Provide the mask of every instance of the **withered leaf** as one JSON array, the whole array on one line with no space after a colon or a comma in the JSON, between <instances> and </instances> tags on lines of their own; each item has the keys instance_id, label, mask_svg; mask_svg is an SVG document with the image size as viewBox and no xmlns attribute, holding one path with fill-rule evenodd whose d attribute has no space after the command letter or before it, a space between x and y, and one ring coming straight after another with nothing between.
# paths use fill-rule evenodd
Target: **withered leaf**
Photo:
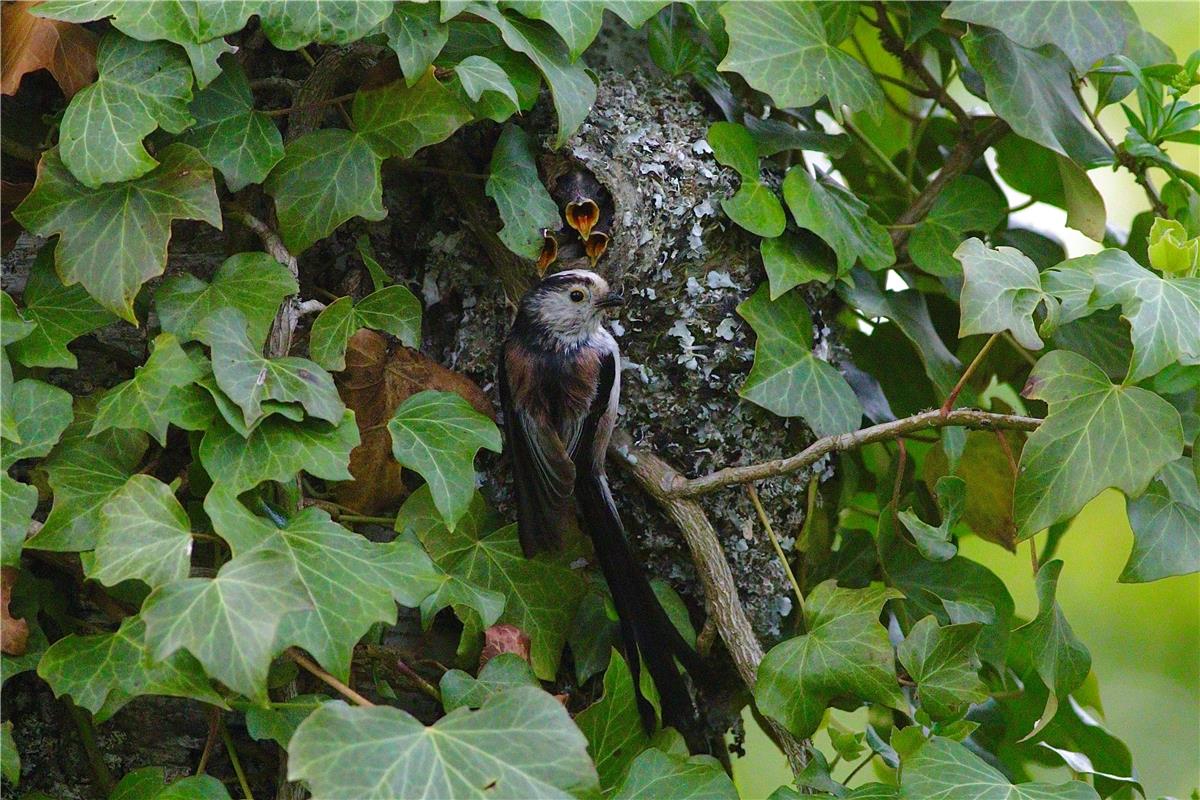
<instances>
[{"instance_id":1,"label":"withered leaf","mask_svg":"<svg viewBox=\"0 0 1200 800\"><path fill-rule=\"evenodd\" d=\"M35 17L30 12L33 3L23 2L3 3L0 22L0 87L4 95L14 95L18 90L25 74L46 68L53 76L67 99L94 80L97 74L96 61L96 36L79 24Z\"/></svg>"},{"instance_id":2,"label":"withered leaf","mask_svg":"<svg viewBox=\"0 0 1200 800\"><path fill-rule=\"evenodd\" d=\"M18 574L16 569L12 567L5 567L0 570L0 651L7 655L16 656L23 655L26 650L29 633L28 623L23 619L14 618L10 615L9 606L13 584Z\"/></svg>"}]
</instances>

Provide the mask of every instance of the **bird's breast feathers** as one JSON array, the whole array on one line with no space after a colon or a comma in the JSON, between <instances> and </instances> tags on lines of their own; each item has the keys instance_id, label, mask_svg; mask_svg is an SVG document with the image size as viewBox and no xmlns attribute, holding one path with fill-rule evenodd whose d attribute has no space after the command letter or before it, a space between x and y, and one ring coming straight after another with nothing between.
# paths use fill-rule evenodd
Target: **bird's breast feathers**
<instances>
[{"instance_id":1,"label":"bird's breast feathers","mask_svg":"<svg viewBox=\"0 0 1200 800\"><path fill-rule=\"evenodd\" d=\"M516 404L542 423L555 427L566 418L580 418L587 415L595 399L603 360L610 354L619 362L619 353L615 342L607 331L601 330L581 346L564 351L548 352L534 350L519 341L510 340L505 347L505 366L510 391Z\"/></svg>"}]
</instances>

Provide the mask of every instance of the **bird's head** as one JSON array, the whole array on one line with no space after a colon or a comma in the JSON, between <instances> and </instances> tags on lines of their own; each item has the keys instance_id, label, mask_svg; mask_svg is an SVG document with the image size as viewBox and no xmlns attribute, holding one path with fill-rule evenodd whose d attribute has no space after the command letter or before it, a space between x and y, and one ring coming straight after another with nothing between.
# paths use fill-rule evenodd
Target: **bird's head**
<instances>
[{"instance_id":1,"label":"bird's head","mask_svg":"<svg viewBox=\"0 0 1200 800\"><path fill-rule=\"evenodd\" d=\"M520 322L556 339L558 343L565 346L579 344L587 339L598 330L608 310L621 306L624 301L620 295L611 291L605 279L593 272L585 270L568 270L548 276L526 293L521 302L519 314Z\"/></svg>"}]
</instances>

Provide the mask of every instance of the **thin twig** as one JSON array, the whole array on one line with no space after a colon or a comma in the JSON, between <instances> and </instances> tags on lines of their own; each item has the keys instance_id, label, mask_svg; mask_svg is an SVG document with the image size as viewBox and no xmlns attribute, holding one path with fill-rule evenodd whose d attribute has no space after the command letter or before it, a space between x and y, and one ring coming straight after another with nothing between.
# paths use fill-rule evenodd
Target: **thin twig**
<instances>
[{"instance_id":1,"label":"thin twig","mask_svg":"<svg viewBox=\"0 0 1200 800\"><path fill-rule=\"evenodd\" d=\"M881 43L886 50L900 60L906 69L916 75L927 88L935 100L954 116L965 132L970 133L973 129L974 119L951 97L946 89L932 74L917 55L906 48L903 41L890 22L884 3L877 0L875 6L877 17L873 24L879 30Z\"/></svg>"},{"instance_id":2,"label":"thin twig","mask_svg":"<svg viewBox=\"0 0 1200 800\"><path fill-rule=\"evenodd\" d=\"M351 93L345 94L308 103L290 106L285 108L268 110L263 113L271 117L285 116L302 111L329 106L353 99L356 93Z\"/></svg>"},{"instance_id":3,"label":"thin twig","mask_svg":"<svg viewBox=\"0 0 1200 800\"><path fill-rule=\"evenodd\" d=\"M359 706L372 707L376 705L329 673L295 648L289 648L284 654L307 671Z\"/></svg>"},{"instance_id":4,"label":"thin twig","mask_svg":"<svg viewBox=\"0 0 1200 800\"><path fill-rule=\"evenodd\" d=\"M841 124L843 128L869 152L885 171L902 183L910 197L917 195L916 189L909 184L904 183L905 179L904 174L871 139L864 134L846 117Z\"/></svg>"},{"instance_id":5,"label":"thin twig","mask_svg":"<svg viewBox=\"0 0 1200 800\"><path fill-rule=\"evenodd\" d=\"M440 704L442 703L442 697L439 689L421 676L414 670L401 658L395 658L396 668L412 683L425 694L433 699Z\"/></svg>"},{"instance_id":6,"label":"thin twig","mask_svg":"<svg viewBox=\"0 0 1200 800\"><path fill-rule=\"evenodd\" d=\"M1021 357L1031 366L1036 365L1038 359L1029 352L1025 347L1020 344L1010 332L1005 331L1001 333L1005 340L1014 350Z\"/></svg>"},{"instance_id":7,"label":"thin twig","mask_svg":"<svg viewBox=\"0 0 1200 800\"><path fill-rule=\"evenodd\" d=\"M801 633L805 627L805 606L803 594L791 568L790 564L779 542L769 518L762 504L757 491L753 483L747 483L744 488L766 532L790 583L797 599ZM816 477L809 479L815 481Z\"/></svg>"},{"instance_id":8,"label":"thin twig","mask_svg":"<svg viewBox=\"0 0 1200 800\"><path fill-rule=\"evenodd\" d=\"M899 530L898 515L898 510L904 474L907 463L907 449L904 439L897 439L898 451L898 459L896 475L893 486L892 499L890 505L893 527Z\"/></svg>"},{"instance_id":9,"label":"thin twig","mask_svg":"<svg viewBox=\"0 0 1200 800\"><path fill-rule=\"evenodd\" d=\"M1005 429L1033 431L1042 423L1041 419L1023 416L994 413L975 409L956 409L943 417L939 409L933 409L913 416L868 427L849 433L820 438L799 453L786 458L742 466L724 468L700 477L689 479L674 473L670 483L660 488L671 497L695 497L733 485L776 477L798 471L812 465L828 454L856 449L872 443L897 439L911 432L946 427L961 427L984 430Z\"/></svg>"},{"instance_id":10,"label":"thin twig","mask_svg":"<svg viewBox=\"0 0 1200 800\"><path fill-rule=\"evenodd\" d=\"M218 725L225 748L246 800L254 800L248 782L233 741L222 718L218 718Z\"/></svg>"},{"instance_id":11,"label":"thin twig","mask_svg":"<svg viewBox=\"0 0 1200 800\"><path fill-rule=\"evenodd\" d=\"M340 512L336 514L337 519L342 522L359 523L366 523L390 526L396 522L395 517L389 517L365 515L353 514L344 514Z\"/></svg>"},{"instance_id":12,"label":"thin twig","mask_svg":"<svg viewBox=\"0 0 1200 800\"><path fill-rule=\"evenodd\" d=\"M999 333L993 333L969 364L958 381L947 396L941 408L941 412L944 417L949 414L967 382L984 359L999 337Z\"/></svg>"},{"instance_id":13,"label":"thin twig","mask_svg":"<svg viewBox=\"0 0 1200 800\"><path fill-rule=\"evenodd\" d=\"M1168 217L1168 210L1158 194L1144 167L1133 154L1118 146L1101 124L1097 115L1083 97L1078 82L1072 88L1080 106L1119 164L1129 171L1143 189L1157 217Z\"/></svg>"},{"instance_id":14,"label":"thin twig","mask_svg":"<svg viewBox=\"0 0 1200 800\"><path fill-rule=\"evenodd\" d=\"M848 784L850 780L854 777L868 764L872 761L877 754L873 750L857 764L841 781L842 784Z\"/></svg>"},{"instance_id":15,"label":"thin twig","mask_svg":"<svg viewBox=\"0 0 1200 800\"><path fill-rule=\"evenodd\" d=\"M79 707L69 698L65 698L64 702L77 728L81 743L97 786L105 796L112 792L114 785L114 779L104 759L103 754L97 743L94 724L90 715Z\"/></svg>"},{"instance_id":16,"label":"thin twig","mask_svg":"<svg viewBox=\"0 0 1200 800\"><path fill-rule=\"evenodd\" d=\"M209 727L206 739L195 774L200 775L205 773L218 734L219 722L221 713L221 709L216 706L212 706L209 711Z\"/></svg>"}]
</instances>

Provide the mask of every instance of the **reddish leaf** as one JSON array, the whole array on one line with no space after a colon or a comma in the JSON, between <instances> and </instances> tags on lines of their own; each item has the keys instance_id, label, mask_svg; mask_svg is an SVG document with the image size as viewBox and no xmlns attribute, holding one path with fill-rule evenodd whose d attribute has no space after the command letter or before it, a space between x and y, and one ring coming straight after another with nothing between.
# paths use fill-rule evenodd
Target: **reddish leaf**
<instances>
[{"instance_id":1,"label":"reddish leaf","mask_svg":"<svg viewBox=\"0 0 1200 800\"><path fill-rule=\"evenodd\" d=\"M18 656L25 654L29 632L28 623L23 619L17 619L10 616L9 607L12 586L18 574L16 569L12 567L5 567L0 570L0 651L7 655Z\"/></svg>"},{"instance_id":2,"label":"reddish leaf","mask_svg":"<svg viewBox=\"0 0 1200 800\"><path fill-rule=\"evenodd\" d=\"M506 623L501 623L488 628L484 633L484 643L480 656L480 669L491 659L503 653L513 653L527 662L530 660L531 646L531 639L529 635L514 625Z\"/></svg>"},{"instance_id":3,"label":"reddish leaf","mask_svg":"<svg viewBox=\"0 0 1200 800\"><path fill-rule=\"evenodd\" d=\"M78 24L34 17L29 10L33 4L28 2L4 2L0 24L0 82L3 94L14 95L19 88L25 74L46 68L52 75L68 100L84 86L93 82L97 74L96 63L96 36Z\"/></svg>"}]
</instances>

